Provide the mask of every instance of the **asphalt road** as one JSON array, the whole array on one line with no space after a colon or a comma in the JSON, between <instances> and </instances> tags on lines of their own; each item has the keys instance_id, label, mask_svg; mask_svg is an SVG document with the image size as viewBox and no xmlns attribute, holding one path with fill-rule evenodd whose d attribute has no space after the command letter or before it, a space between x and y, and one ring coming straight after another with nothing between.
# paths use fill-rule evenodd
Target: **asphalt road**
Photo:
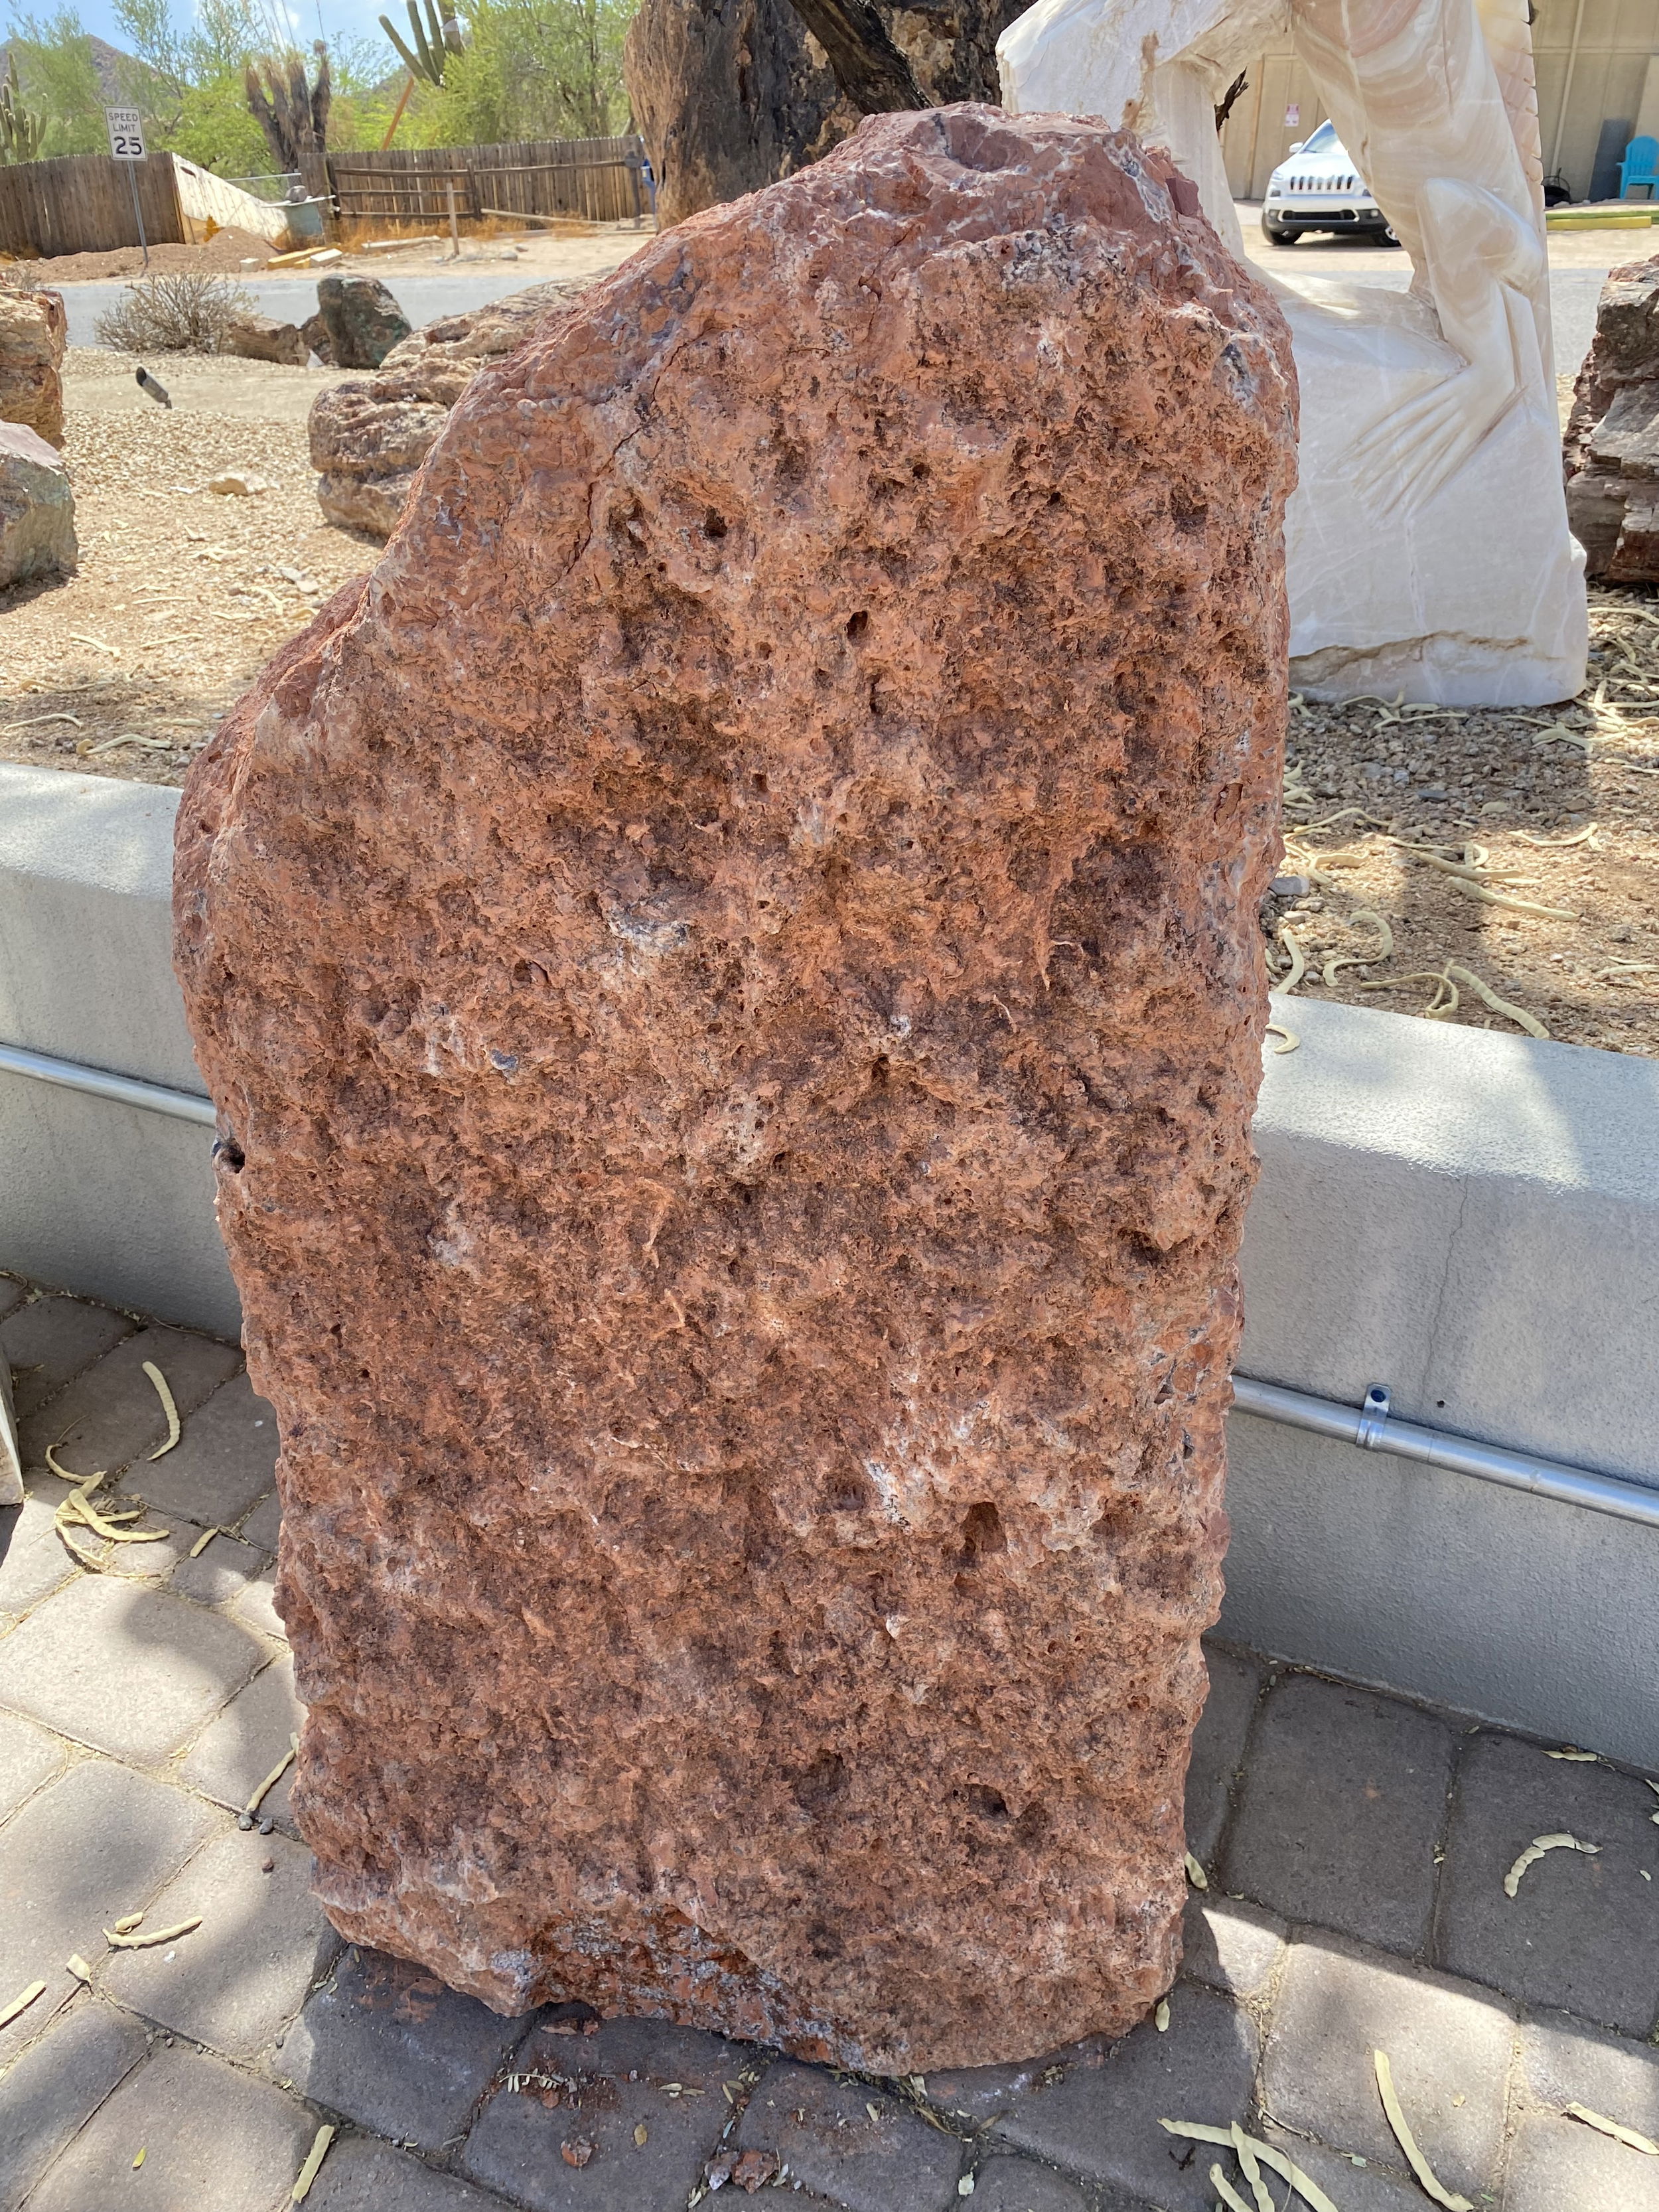
<instances>
[{"instance_id":1,"label":"asphalt road","mask_svg":"<svg viewBox=\"0 0 1659 2212\"><path fill-rule=\"evenodd\" d=\"M387 270L385 279L404 312L416 327L442 316L470 310L526 288L526 271L509 266L474 274L416 274ZM1299 278L1382 284L1403 290L1410 282L1410 266L1402 255L1347 250L1347 241L1332 240L1250 255L1263 268L1292 264ZM1575 374L1589 347L1604 271L1593 267L1552 268L1551 288L1559 374ZM315 278L264 276L243 281L264 313L299 323L315 310ZM70 343L78 346L95 345L94 323L125 288L120 282L65 285ZM1635 258L1643 249L1620 241L1617 258Z\"/></svg>"},{"instance_id":2,"label":"asphalt road","mask_svg":"<svg viewBox=\"0 0 1659 2212\"><path fill-rule=\"evenodd\" d=\"M504 265L476 274L426 275L387 271L383 278L411 324L417 327L444 315L469 311L523 289L538 279L519 267ZM316 277L264 276L238 280L264 313L298 324L316 312ZM68 310L69 341L74 346L96 345L95 322L127 289L125 280L70 284L62 287Z\"/></svg>"}]
</instances>

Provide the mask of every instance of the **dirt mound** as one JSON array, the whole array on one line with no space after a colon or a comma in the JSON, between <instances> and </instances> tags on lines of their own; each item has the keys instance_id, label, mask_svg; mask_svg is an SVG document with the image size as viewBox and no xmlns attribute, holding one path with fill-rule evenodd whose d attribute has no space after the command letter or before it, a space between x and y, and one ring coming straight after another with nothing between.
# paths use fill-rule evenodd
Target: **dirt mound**
<instances>
[{"instance_id":1,"label":"dirt mound","mask_svg":"<svg viewBox=\"0 0 1659 2212\"><path fill-rule=\"evenodd\" d=\"M245 260L256 259L261 265L280 248L252 233L234 227L222 229L204 246L161 244L149 246L149 273L176 273L197 270L240 272ZM145 275L143 250L135 246L102 252L60 256L27 264L31 282L48 285Z\"/></svg>"}]
</instances>

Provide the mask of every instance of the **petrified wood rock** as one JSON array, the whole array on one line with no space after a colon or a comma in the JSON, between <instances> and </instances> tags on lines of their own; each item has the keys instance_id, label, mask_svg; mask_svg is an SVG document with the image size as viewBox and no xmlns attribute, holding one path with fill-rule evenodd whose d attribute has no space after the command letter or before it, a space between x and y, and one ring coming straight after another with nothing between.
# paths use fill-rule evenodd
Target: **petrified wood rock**
<instances>
[{"instance_id":1,"label":"petrified wood rock","mask_svg":"<svg viewBox=\"0 0 1659 2212\"><path fill-rule=\"evenodd\" d=\"M1600 296L1595 338L1577 379L1565 441L1568 520L1572 532L1584 548L1588 574L1621 582L1659 580L1659 258L1610 270Z\"/></svg>"},{"instance_id":2,"label":"petrified wood rock","mask_svg":"<svg viewBox=\"0 0 1659 2212\"><path fill-rule=\"evenodd\" d=\"M62 293L50 289L10 289L0 286L0 421L21 424L56 448L64 444L62 365L67 343L67 312Z\"/></svg>"},{"instance_id":3,"label":"petrified wood rock","mask_svg":"<svg viewBox=\"0 0 1659 2212\"><path fill-rule=\"evenodd\" d=\"M567 1993L884 2071L999 2059L1131 2023L1170 1979L1182 1899L1182 1787L1224 1541L1222 1427L1265 988L1255 911L1273 861L1286 672L1280 521L1292 471L1294 384L1278 309L1223 252L1169 167L1093 124L962 107L874 119L819 166L660 236L468 387L386 558L275 660L195 767L179 817L178 955L201 1063L222 1114L219 1195L257 1383L279 1407L285 1520L279 1591L309 1709L295 1802L335 1923L510 2010Z\"/></svg>"},{"instance_id":4,"label":"petrified wood rock","mask_svg":"<svg viewBox=\"0 0 1659 2212\"><path fill-rule=\"evenodd\" d=\"M623 73L632 111L650 155L657 182L656 205L659 222L672 225L708 206L731 200L785 177L826 151L854 126L858 112L843 100L833 74L787 0L642 0L624 41Z\"/></svg>"}]
</instances>

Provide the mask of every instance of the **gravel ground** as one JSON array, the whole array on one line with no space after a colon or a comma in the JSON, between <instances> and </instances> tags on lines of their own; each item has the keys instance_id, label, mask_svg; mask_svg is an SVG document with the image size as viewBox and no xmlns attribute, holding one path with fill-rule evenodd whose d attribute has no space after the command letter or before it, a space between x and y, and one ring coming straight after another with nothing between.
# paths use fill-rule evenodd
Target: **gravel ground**
<instances>
[{"instance_id":1,"label":"gravel ground","mask_svg":"<svg viewBox=\"0 0 1659 2212\"><path fill-rule=\"evenodd\" d=\"M1659 605L1651 591L1593 589L1591 679L1578 700L1556 710L1450 712L1367 701L1332 707L1293 699L1285 795L1287 851L1281 890L1263 910L1279 988L1487 1028L1529 1028L1566 1042L1659 1056Z\"/></svg>"},{"instance_id":2,"label":"gravel ground","mask_svg":"<svg viewBox=\"0 0 1659 2212\"><path fill-rule=\"evenodd\" d=\"M222 714L272 653L346 578L373 565L378 545L322 522L307 450L304 417L315 392L340 374L236 361L154 362L176 403L167 412L137 394L129 359L95 353L73 355L66 365L67 453L75 487L82 565L73 580L0 593L0 758L176 785ZM264 477L272 488L253 497L214 495L205 485L227 469Z\"/></svg>"}]
</instances>

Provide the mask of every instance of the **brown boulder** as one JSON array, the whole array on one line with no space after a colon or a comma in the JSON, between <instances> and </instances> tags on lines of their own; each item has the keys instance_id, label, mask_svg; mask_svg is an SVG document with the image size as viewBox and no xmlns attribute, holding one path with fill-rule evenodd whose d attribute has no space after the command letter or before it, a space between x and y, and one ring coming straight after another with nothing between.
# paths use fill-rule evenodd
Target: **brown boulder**
<instances>
[{"instance_id":1,"label":"brown boulder","mask_svg":"<svg viewBox=\"0 0 1659 2212\"><path fill-rule=\"evenodd\" d=\"M1622 582L1659 580L1659 258L1611 270L1601 291L1593 343L1576 381L1564 447L1569 526L1585 550L1588 574Z\"/></svg>"},{"instance_id":2,"label":"brown boulder","mask_svg":"<svg viewBox=\"0 0 1659 2212\"><path fill-rule=\"evenodd\" d=\"M72 574L78 562L73 495L62 454L25 425L0 421L0 589L47 575Z\"/></svg>"},{"instance_id":3,"label":"brown boulder","mask_svg":"<svg viewBox=\"0 0 1659 2212\"><path fill-rule=\"evenodd\" d=\"M435 441L453 405L483 362L511 351L546 314L566 303L579 287L553 280L471 313L443 318L406 337L388 354L379 374L370 380L331 387L319 395L309 415L308 434L312 465L320 472L317 495L325 520L384 540L397 523L420 465Z\"/></svg>"},{"instance_id":4,"label":"brown boulder","mask_svg":"<svg viewBox=\"0 0 1659 2212\"><path fill-rule=\"evenodd\" d=\"M0 421L22 424L55 447L64 442L61 368L67 342L67 314L62 294L52 290L21 290L0 287Z\"/></svg>"},{"instance_id":5,"label":"brown boulder","mask_svg":"<svg viewBox=\"0 0 1659 2212\"><path fill-rule=\"evenodd\" d=\"M264 315L246 314L234 316L227 322L219 339L220 353L284 365L305 366L310 349L300 327Z\"/></svg>"},{"instance_id":6,"label":"brown boulder","mask_svg":"<svg viewBox=\"0 0 1659 2212\"><path fill-rule=\"evenodd\" d=\"M309 1709L294 1802L333 1922L510 2012L556 1996L690 2022L884 2073L1000 2060L1130 2025L1170 1983L1183 1896L1182 1786L1224 1546L1223 1428L1266 987L1255 909L1273 868L1287 678L1281 518L1294 467L1294 371L1278 308L1176 199L1170 165L1094 123L958 107L879 118L799 177L664 234L469 386L388 554L275 659L194 766L178 819L177 956L200 1062L220 1111L219 1214L242 1293L251 1370L282 1422L282 1605Z\"/></svg>"}]
</instances>

